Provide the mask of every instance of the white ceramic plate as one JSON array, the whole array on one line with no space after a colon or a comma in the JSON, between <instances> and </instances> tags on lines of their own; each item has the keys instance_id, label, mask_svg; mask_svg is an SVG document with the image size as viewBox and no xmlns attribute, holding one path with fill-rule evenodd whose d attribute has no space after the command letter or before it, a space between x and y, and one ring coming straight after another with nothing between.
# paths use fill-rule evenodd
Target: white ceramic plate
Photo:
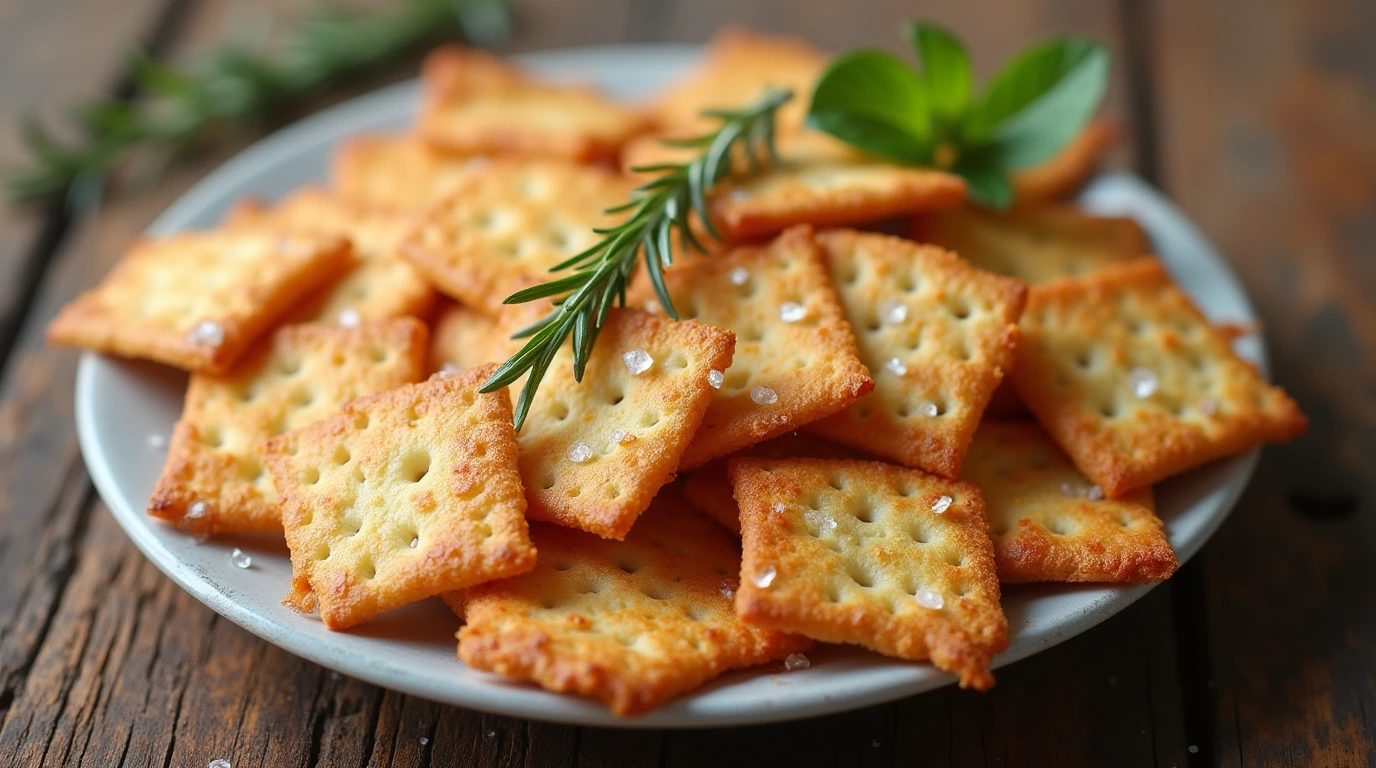
<instances>
[{"instance_id":1,"label":"white ceramic plate","mask_svg":"<svg viewBox=\"0 0 1376 768\"><path fill-rule=\"evenodd\" d=\"M81 447L95 485L130 538L165 573L206 605L267 641L343 674L437 701L514 716L583 724L647 727L692 727L746 724L814 716L883 702L949 684L953 679L925 664L902 663L855 649L831 648L814 651L810 670L783 674L777 666L735 673L634 721L614 718L601 705L470 670L456 660L453 635L459 623L436 599L396 611L349 633L329 633L315 617L298 615L280 605L291 572L284 545L265 538L198 543L147 517L143 510L166 454L149 446L149 436L168 436L180 411L186 377L165 368L86 354L79 365L76 406ZM151 233L163 236L185 228L212 227L231 203L246 194L275 199L304 183L324 181L331 144L356 132L401 129L409 123L416 103L416 83L402 83L328 110L263 140L205 178L152 225ZM1133 215L1143 225L1174 274L1213 319L1249 322L1255 318L1242 289L1222 258L1174 206L1134 176L1118 175L1099 178L1084 192L1082 203L1091 210ZM1011 663L1089 629L1137 600L1151 588L1056 585L1007 588L1004 601L1013 641L996 665ZM694 47L599 47L522 56L523 63L552 78L590 80L627 99L640 98L690 66L698 54ZM1190 558L1221 523L1248 481L1256 460L1255 452L1169 481L1158 488L1159 511L1180 561ZM1260 339L1250 338L1240 345L1241 354L1266 367ZM252 569L233 566L227 554L236 545L253 555Z\"/></svg>"}]
</instances>

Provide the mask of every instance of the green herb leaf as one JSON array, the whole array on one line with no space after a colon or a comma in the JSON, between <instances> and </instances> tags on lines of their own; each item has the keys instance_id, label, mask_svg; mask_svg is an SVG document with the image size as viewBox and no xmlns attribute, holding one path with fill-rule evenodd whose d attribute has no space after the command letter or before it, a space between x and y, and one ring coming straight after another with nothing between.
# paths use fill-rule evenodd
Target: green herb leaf
<instances>
[{"instance_id":1,"label":"green herb leaf","mask_svg":"<svg viewBox=\"0 0 1376 768\"><path fill-rule=\"evenodd\" d=\"M840 57L833 61L815 86L806 124L873 154L903 163L914 164L923 162L931 155L932 125L926 90L915 72L899 58L887 52L875 50L861 50Z\"/></svg>"},{"instance_id":2,"label":"green herb leaf","mask_svg":"<svg viewBox=\"0 0 1376 768\"><path fill-rule=\"evenodd\" d=\"M924 74L929 105L933 116L943 122L955 122L970 105L973 93L973 72L967 53L962 43L946 30L929 22L909 22L904 25L905 36L917 54Z\"/></svg>"},{"instance_id":3,"label":"green herb leaf","mask_svg":"<svg viewBox=\"0 0 1376 768\"><path fill-rule=\"evenodd\" d=\"M1067 39L1040 44L1019 55L999 72L991 82L983 101L971 114L966 124L966 137L974 143L991 143L997 147L1001 164L1007 168L1024 167L1042 161L1063 147L1084 125L1098 106L1106 90L1111 57L1103 46L1085 40Z\"/></svg>"},{"instance_id":4,"label":"green herb leaf","mask_svg":"<svg viewBox=\"0 0 1376 768\"><path fill-rule=\"evenodd\" d=\"M1006 210L1013 202L1014 190L1008 173L991 158L983 158L976 156L964 160L955 167L954 171L967 182L967 198L981 205L997 210Z\"/></svg>"}]
</instances>

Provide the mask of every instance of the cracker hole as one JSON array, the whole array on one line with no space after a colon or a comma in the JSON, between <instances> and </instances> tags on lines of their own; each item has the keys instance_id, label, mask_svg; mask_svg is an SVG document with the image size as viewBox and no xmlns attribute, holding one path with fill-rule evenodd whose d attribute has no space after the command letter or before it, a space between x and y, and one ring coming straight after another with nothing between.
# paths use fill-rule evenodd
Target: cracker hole
<instances>
[{"instance_id":1,"label":"cracker hole","mask_svg":"<svg viewBox=\"0 0 1376 768\"><path fill-rule=\"evenodd\" d=\"M361 579L365 581L373 579L376 575L376 567L374 562L370 557L366 557L359 561L358 570L358 574Z\"/></svg>"},{"instance_id":2,"label":"cracker hole","mask_svg":"<svg viewBox=\"0 0 1376 768\"><path fill-rule=\"evenodd\" d=\"M743 341L752 342L763 342L765 335L761 328L753 324L747 324L741 331L739 336Z\"/></svg>"},{"instance_id":3,"label":"cracker hole","mask_svg":"<svg viewBox=\"0 0 1376 768\"><path fill-rule=\"evenodd\" d=\"M550 490L556 485L556 477L552 474L547 474L542 476L539 482L542 490Z\"/></svg>"},{"instance_id":4,"label":"cracker hole","mask_svg":"<svg viewBox=\"0 0 1376 768\"><path fill-rule=\"evenodd\" d=\"M844 477L838 474L833 473L828 475L828 484L835 490L839 491L844 490L846 486L846 482Z\"/></svg>"},{"instance_id":5,"label":"cracker hole","mask_svg":"<svg viewBox=\"0 0 1376 768\"><path fill-rule=\"evenodd\" d=\"M672 352L664 362L664 367L670 371L677 371L686 368L688 364L687 360L683 354L679 352Z\"/></svg>"},{"instance_id":6,"label":"cracker hole","mask_svg":"<svg viewBox=\"0 0 1376 768\"><path fill-rule=\"evenodd\" d=\"M859 564L852 563L848 563L846 567L848 576L859 586L865 588L872 588L875 580L873 574Z\"/></svg>"},{"instance_id":7,"label":"cracker hole","mask_svg":"<svg viewBox=\"0 0 1376 768\"><path fill-rule=\"evenodd\" d=\"M429 472L431 464L431 456L428 451L418 450L409 453L404 457L401 463L402 476L407 482L416 483L423 479Z\"/></svg>"},{"instance_id":8,"label":"cracker hole","mask_svg":"<svg viewBox=\"0 0 1376 768\"><path fill-rule=\"evenodd\" d=\"M351 477L353 481L360 484L364 482L366 477L361 467L356 465L351 472Z\"/></svg>"},{"instance_id":9,"label":"cracker hole","mask_svg":"<svg viewBox=\"0 0 1376 768\"><path fill-rule=\"evenodd\" d=\"M951 313L957 319L962 321L968 319L972 313L972 309L968 301L964 299L958 299L951 304Z\"/></svg>"},{"instance_id":10,"label":"cracker hole","mask_svg":"<svg viewBox=\"0 0 1376 768\"><path fill-rule=\"evenodd\" d=\"M568 404L562 400L556 400L551 403L550 410L551 415L554 419L562 421L568 418L570 411Z\"/></svg>"},{"instance_id":11,"label":"cracker hole","mask_svg":"<svg viewBox=\"0 0 1376 768\"><path fill-rule=\"evenodd\" d=\"M217 427L211 427L202 431L201 436L201 441L207 446L213 448L220 448L223 444L224 440L222 431Z\"/></svg>"},{"instance_id":12,"label":"cracker hole","mask_svg":"<svg viewBox=\"0 0 1376 768\"><path fill-rule=\"evenodd\" d=\"M742 369L743 370L728 370L724 382L724 388L731 390L742 390L746 388L750 382L751 371Z\"/></svg>"},{"instance_id":13,"label":"cracker hole","mask_svg":"<svg viewBox=\"0 0 1376 768\"><path fill-rule=\"evenodd\" d=\"M312 467L305 469L301 474L301 482L306 485L313 485L319 482L321 474L318 468Z\"/></svg>"},{"instance_id":14,"label":"cracker hole","mask_svg":"<svg viewBox=\"0 0 1376 768\"><path fill-rule=\"evenodd\" d=\"M945 557L945 562L949 565L959 568L964 566L965 562L965 558L959 552L948 552Z\"/></svg>"},{"instance_id":15,"label":"cracker hole","mask_svg":"<svg viewBox=\"0 0 1376 768\"><path fill-rule=\"evenodd\" d=\"M661 601L669 598L671 594L670 590L662 585L655 583L648 585L642 590L644 594L652 599Z\"/></svg>"},{"instance_id":16,"label":"cracker hole","mask_svg":"<svg viewBox=\"0 0 1376 768\"><path fill-rule=\"evenodd\" d=\"M301 358L291 357L282 359L279 368L280 372L288 376L294 375L302 370L302 362Z\"/></svg>"},{"instance_id":17,"label":"cracker hole","mask_svg":"<svg viewBox=\"0 0 1376 768\"><path fill-rule=\"evenodd\" d=\"M910 531L910 536L915 543L924 545L929 544L932 540L932 535L925 527L919 526L914 526Z\"/></svg>"},{"instance_id":18,"label":"cracker hole","mask_svg":"<svg viewBox=\"0 0 1376 768\"><path fill-rule=\"evenodd\" d=\"M334 450L333 459L336 465L343 465L349 462L351 458L351 455L348 449L344 445L340 445Z\"/></svg>"},{"instance_id":19,"label":"cracker hole","mask_svg":"<svg viewBox=\"0 0 1376 768\"><path fill-rule=\"evenodd\" d=\"M581 494L581 487L575 487L568 489L567 494L568 498L578 498Z\"/></svg>"},{"instance_id":20,"label":"cracker hole","mask_svg":"<svg viewBox=\"0 0 1376 768\"><path fill-rule=\"evenodd\" d=\"M1063 518L1052 518L1046 525L1047 529L1052 533L1058 535L1067 535L1074 532L1074 526L1072 522Z\"/></svg>"},{"instance_id":21,"label":"cracker hole","mask_svg":"<svg viewBox=\"0 0 1376 768\"><path fill-rule=\"evenodd\" d=\"M554 571L561 572L566 572L572 568L572 563L565 561L555 561L550 566Z\"/></svg>"},{"instance_id":22,"label":"cracker hole","mask_svg":"<svg viewBox=\"0 0 1376 768\"><path fill-rule=\"evenodd\" d=\"M628 574L633 574L642 568L642 564L634 560L624 558L618 561L617 567L624 572Z\"/></svg>"},{"instance_id":23,"label":"cracker hole","mask_svg":"<svg viewBox=\"0 0 1376 768\"><path fill-rule=\"evenodd\" d=\"M828 602L835 603L839 603L841 600L841 590L834 584L828 583L825 587L825 598Z\"/></svg>"},{"instance_id":24,"label":"cracker hole","mask_svg":"<svg viewBox=\"0 0 1376 768\"><path fill-rule=\"evenodd\" d=\"M853 499L849 505L849 512L859 521L863 523L873 523L877 515L876 511L867 499Z\"/></svg>"},{"instance_id":25,"label":"cracker hole","mask_svg":"<svg viewBox=\"0 0 1376 768\"><path fill-rule=\"evenodd\" d=\"M327 559L332 552L328 543L321 543L316 548L314 556L317 561L322 561Z\"/></svg>"},{"instance_id":26,"label":"cracker hole","mask_svg":"<svg viewBox=\"0 0 1376 768\"><path fill-rule=\"evenodd\" d=\"M471 454L474 457L482 457L486 455L487 447L485 443L481 442L474 442L472 447Z\"/></svg>"},{"instance_id":27,"label":"cracker hole","mask_svg":"<svg viewBox=\"0 0 1376 768\"><path fill-rule=\"evenodd\" d=\"M639 422L639 426L643 428L648 428L656 426L660 421L660 416L657 412L647 411L641 415Z\"/></svg>"}]
</instances>

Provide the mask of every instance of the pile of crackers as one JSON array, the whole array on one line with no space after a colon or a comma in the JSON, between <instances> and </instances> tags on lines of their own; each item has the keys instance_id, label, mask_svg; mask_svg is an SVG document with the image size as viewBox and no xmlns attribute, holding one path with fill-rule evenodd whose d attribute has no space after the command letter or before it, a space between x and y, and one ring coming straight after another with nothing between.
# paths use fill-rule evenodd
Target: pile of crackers
<instances>
[{"instance_id":1,"label":"pile of crackers","mask_svg":"<svg viewBox=\"0 0 1376 768\"><path fill-rule=\"evenodd\" d=\"M946 670L978 690L992 686L991 661L1009 644L1000 587L1024 582L1149 582L1168 578L1178 564L1153 505L1152 485L1178 472L1302 432L1307 422L1293 401L1232 352L1230 334L1210 325L1156 259L1132 220L1089 216L1063 203L1114 138L1110 123L1094 123L1051 161L1017 175L1018 206L1002 214L968 205L960 177L871 159L802 125L808 92L828 58L804 42L730 30L716 37L700 67L647 104L623 105L588 87L550 84L486 53L452 47L433 52L423 67L424 106L408 135L351 137L336 147L329 186L304 188L273 204L244 200L217 229L137 242L103 283L65 308L49 328L52 341L171 365L191 372L184 409L147 511L192 536L253 532L285 536L294 571L285 601L340 631L407 603L441 596L463 620L457 654L468 666L599 699L620 715L640 714L733 668L800 669L814 643L848 643ZM608 318L579 384L566 348L547 372L523 430L513 431L510 392L480 393L481 384L520 344L509 336L551 308L501 303L514 290L550 279L549 267L590 246L642 179L631 167L681 155L658 140L711 129L701 110L745 106L772 85L799 93L778 118L780 162L758 175L735 175L713 190L708 206L724 240L709 254L680 253L665 279L680 320L669 318L644 280Z\"/></svg>"}]
</instances>

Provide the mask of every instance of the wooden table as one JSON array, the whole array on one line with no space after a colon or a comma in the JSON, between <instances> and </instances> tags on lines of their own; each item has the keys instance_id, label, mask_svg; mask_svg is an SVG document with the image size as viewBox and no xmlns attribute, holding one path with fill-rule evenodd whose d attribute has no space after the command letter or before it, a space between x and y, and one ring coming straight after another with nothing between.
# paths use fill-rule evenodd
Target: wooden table
<instances>
[{"instance_id":1,"label":"wooden table","mask_svg":"<svg viewBox=\"0 0 1376 768\"><path fill-rule=\"evenodd\" d=\"M441 706L343 678L264 643L206 609L160 574L126 539L94 492L77 450L72 411L75 354L44 347L41 331L60 304L99 278L127 242L181 192L253 137L239 137L174 167L153 186L114 194L95 210L67 217L58 206L0 212L0 764L203 766L221 756L243 766L581 765L738 764L1375 765L1376 753L1376 522L1370 512L1376 478L1365 463L1376 451L1376 158L1376 6L1368 1L1084 0L860 3L770 0L525 0L513 50L630 41L700 41L726 21L804 35L827 47L898 46L895 21L906 16L933 16L968 39L984 72L1028 40L1052 32L1085 33L1110 43L1117 55L1110 107L1131 126L1132 139L1114 159L1163 187L1226 252L1259 307L1279 378L1314 419L1307 438L1267 452L1255 480L1224 529L1172 580L1095 630L1000 672L997 689L984 695L950 689L814 721L707 732L621 731L542 724ZM80 94L121 92L127 47L140 40L162 58L183 59L228 34L295 13L305 2L229 0L0 0L0 166L21 157L12 118L25 111L55 114Z\"/></svg>"}]
</instances>

